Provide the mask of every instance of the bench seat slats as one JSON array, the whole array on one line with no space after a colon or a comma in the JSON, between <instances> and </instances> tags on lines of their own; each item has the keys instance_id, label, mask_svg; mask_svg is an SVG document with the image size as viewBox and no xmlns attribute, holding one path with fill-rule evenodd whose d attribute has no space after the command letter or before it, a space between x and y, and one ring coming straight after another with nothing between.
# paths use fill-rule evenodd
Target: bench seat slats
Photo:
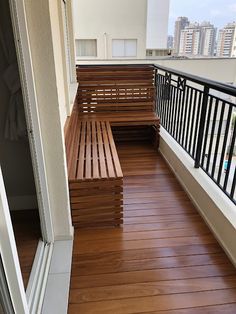
<instances>
[{"instance_id":1,"label":"bench seat slats","mask_svg":"<svg viewBox=\"0 0 236 314\"><path fill-rule=\"evenodd\" d=\"M69 156L72 164L76 165L78 162L77 173L75 177L74 171L69 171L69 180L76 180L78 181L100 179L114 179L123 177L120 164L110 126L109 121L83 120L78 120L77 125L78 135L73 137L76 139L76 148L71 151Z\"/></svg>"}]
</instances>

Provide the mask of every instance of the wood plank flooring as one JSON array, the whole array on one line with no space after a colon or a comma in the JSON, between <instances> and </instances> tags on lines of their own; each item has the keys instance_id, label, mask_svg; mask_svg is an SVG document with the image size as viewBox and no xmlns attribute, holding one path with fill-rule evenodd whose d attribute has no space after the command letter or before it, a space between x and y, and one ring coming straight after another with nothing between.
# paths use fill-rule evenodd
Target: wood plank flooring
<instances>
[{"instance_id":1,"label":"wood plank flooring","mask_svg":"<svg viewBox=\"0 0 236 314\"><path fill-rule=\"evenodd\" d=\"M27 288L27 286L32 267L35 255L37 248L38 242L41 237L40 222L38 214L38 210L19 210L17 211L12 211L11 215L16 242L19 259L21 269L25 288Z\"/></svg>"},{"instance_id":2,"label":"wood plank flooring","mask_svg":"<svg viewBox=\"0 0 236 314\"><path fill-rule=\"evenodd\" d=\"M112 313L116 314L137 313L191 314L207 313L212 314L223 313L236 314L236 270L231 263L199 215L177 180L164 161L149 144L129 144L117 144L118 152L124 177L124 227L107 229L77 230L75 234L72 271L68 314Z\"/></svg>"}]
</instances>

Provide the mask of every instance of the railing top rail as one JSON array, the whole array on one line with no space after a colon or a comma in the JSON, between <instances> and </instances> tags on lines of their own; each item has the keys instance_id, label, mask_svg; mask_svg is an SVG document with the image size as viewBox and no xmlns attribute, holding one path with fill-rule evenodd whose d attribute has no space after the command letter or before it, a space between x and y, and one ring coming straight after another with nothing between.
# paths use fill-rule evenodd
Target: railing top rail
<instances>
[{"instance_id":1,"label":"railing top rail","mask_svg":"<svg viewBox=\"0 0 236 314\"><path fill-rule=\"evenodd\" d=\"M180 71L172 69L167 67L156 65L154 65L155 68L163 71L168 72L177 76L181 76L183 78L187 80L191 80L193 82L203 86L207 85L210 88L230 95L236 97L236 87L232 86L232 85L208 79L190 74Z\"/></svg>"}]
</instances>

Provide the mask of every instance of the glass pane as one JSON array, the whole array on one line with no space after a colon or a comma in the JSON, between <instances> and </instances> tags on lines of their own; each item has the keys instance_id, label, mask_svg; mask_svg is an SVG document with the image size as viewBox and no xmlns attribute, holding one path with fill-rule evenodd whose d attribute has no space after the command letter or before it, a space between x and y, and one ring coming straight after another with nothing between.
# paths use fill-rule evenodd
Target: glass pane
<instances>
[{"instance_id":1,"label":"glass pane","mask_svg":"<svg viewBox=\"0 0 236 314\"><path fill-rule=\"evenodd\" d=\"M6 279L5 273L2 261L1 254L0 257L0 314L4 314L13 313L13 309L11 301L10 293L9 292L8 285Z\"/></svg>"},{"instance_id":2,"label":"glass pane","mask_svg":"<svg viewBox=\"0 0 236 314\"><path fill-rule=\"evenodd\" d=\"M76 54L77 56L96 57L97 55L97 40L95 39L78 39L80 40L76 40Z\"/></svg>"},{"instance_id":3,"label":"glass pane","mask_svg":"<svg viewBox=\"0 0 236 314\"><path fill-rule=\"evenodd\" d=\"M137 40L135 39L127 39L129 40L125 40L125 56L128 57L136 57L137 55Z\"/></svg>"},{"instance_id":4,"label":"glass pane","mask_svg":"<svg viewBox=\"0 0 236 314\"><path fill-rule=\"evenodd\" d=\"M112 41L112 56L115 57L124 57L125 55L125 47L124 40L120 40L116 39Z\"/></svg>"}]
</instances>

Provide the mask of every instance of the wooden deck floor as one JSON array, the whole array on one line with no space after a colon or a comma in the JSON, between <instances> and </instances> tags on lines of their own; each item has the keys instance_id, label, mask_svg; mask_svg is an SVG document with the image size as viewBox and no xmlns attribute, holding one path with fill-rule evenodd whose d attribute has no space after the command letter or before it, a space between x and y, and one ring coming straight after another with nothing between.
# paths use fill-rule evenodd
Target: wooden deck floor
<instances>
[{"instance_id":1,"label":"wooden deck floor","mask_svg":"<svg viewBox=\"0 0 236 314\"><path fill-rule=\"evenodd\" d=\"M113 314L140 313L187 314L206 313L210 314L225 313L236 314L236 271L220 247L179 184L161 157L149 145L125 144L117 146L124 175L124 224L123 228L97 230L78 230L75 234L69 309L69 314L109 313Z\"/></svg>"},{"instance_id":2,"label":"wooden deck floor","mask_svg":"<svg viewBox=\"0 0 236 314\"><path fill-rule=\"evenodd\" d=\"M16 242L19 259L23 279L25 288L26 290L31 271L39 240L41 236L40 226L40 222L38 214L38 210L20 210L18 211L11 212L11 215Z\"/></svg>"}]
</instances>

